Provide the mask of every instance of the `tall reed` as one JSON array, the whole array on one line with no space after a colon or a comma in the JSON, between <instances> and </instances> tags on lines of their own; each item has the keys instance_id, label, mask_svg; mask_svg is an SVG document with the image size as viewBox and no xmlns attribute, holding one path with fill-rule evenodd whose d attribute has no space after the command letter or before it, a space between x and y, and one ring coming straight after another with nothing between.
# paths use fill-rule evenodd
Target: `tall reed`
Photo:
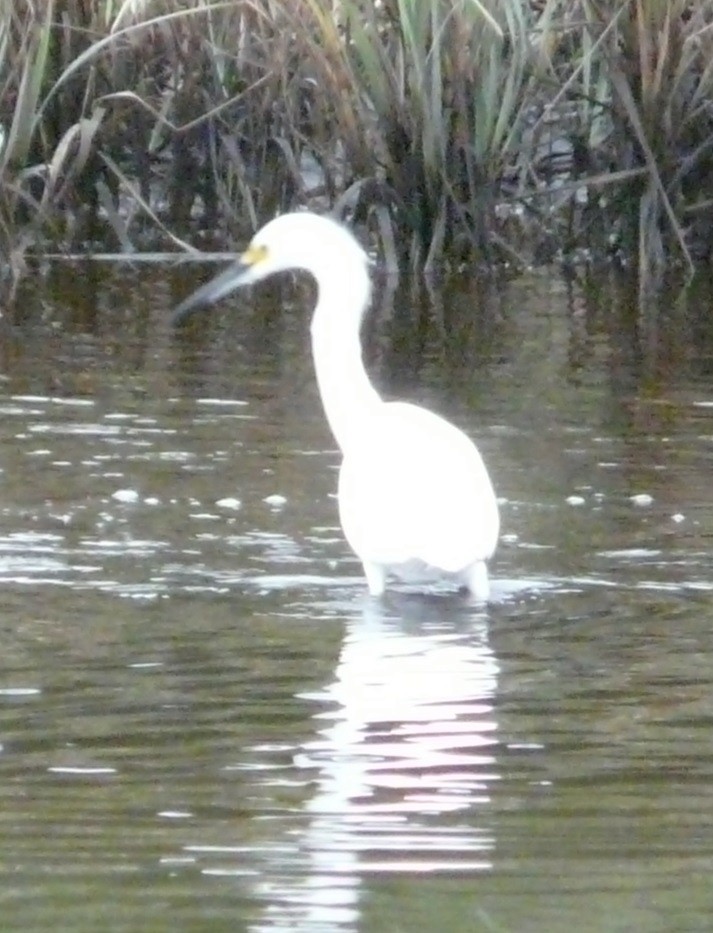
<instances>
[{"instance_id":1,"label":"tall reed","mask_svg":"<svg viewBox=\"0 0 713 933\"><path fill-rule=\"evenodd\" d=\"M360 184L367 175L374 183L368 189L393 203L400 230L409 234L402 242L411 264L429 266L447 250L475 246L488 254L487 233L498 196L497 187L507 173L517 174L527 160L525 132L532 88L530 32L534 17L522 3L500 0L487 4L474 0L395 0L377 6L368 0L346 0L335 9L326 0L305 0L319 28L319 50L329 64L322 69L332 88L333 114L346 148L346 162L357 169Z\"/></svg>"},{"instance_id":2,"label":"tall reed","mask_svg":"<svg viewBox=\"0 0 713 933\"><path fill-rule=\"evenodd\" d=\"M276 212L304 204L347 212L371 227L394 264L428 268L448 261L529 260L593 248L635 258L641 281L653 286L670 263L689 265L704 248L713 212L713 0L530 0L195 0L20 0L0 6L0 235L6 281L13 282L27 251L115 247L128 253L147 244L224 241L240 238Z\"/></svg>"}]
</instances>

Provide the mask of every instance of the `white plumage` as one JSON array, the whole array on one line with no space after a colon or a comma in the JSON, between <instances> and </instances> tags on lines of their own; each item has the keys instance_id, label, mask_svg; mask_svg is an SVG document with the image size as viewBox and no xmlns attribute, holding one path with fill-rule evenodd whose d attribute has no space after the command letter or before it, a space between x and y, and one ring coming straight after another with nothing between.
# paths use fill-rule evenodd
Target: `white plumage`
<instances>
[{"instance_id":1,"label":"white plumage","mask_svg":"<svg viewBox=\"0 0 713 933\"><path fill-rule=\"evenodd\" d=\"M362 563L371 594L380 596L390 575L412 583L428 583L445 578L464 586L480 601L489 598L487 562L496 548L499 530L498 506L490 479L477 448L463 432L428 410L406 402L383 402L370 382L362 361L359 324L371 298L367 256L350 232L333 220L307 212L282 215L263 227L237 263L189 297L177 308L173 320L180 321L196 307L216 300L234 289L287 269L304 269L314 276L319 290L311 327L313 355L318 384L328 422L343 455L339 481L339 512L345 536Z\"/></svg>"}]
</instances>

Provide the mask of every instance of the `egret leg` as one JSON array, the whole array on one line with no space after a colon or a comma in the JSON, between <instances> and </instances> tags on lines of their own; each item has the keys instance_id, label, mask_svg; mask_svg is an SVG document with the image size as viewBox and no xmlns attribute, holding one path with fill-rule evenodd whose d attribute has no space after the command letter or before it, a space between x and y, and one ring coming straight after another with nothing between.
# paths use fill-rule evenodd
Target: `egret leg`
<instances>
[{"instance_id":1,"label":"egret leg","mask_svg":"<svg viewBox=\"0 0 713 933\"><path fill-rule=\"evenodd\" d=\"M363 561L363 567L366 578L369 591L371 595L376 597L380 596L384 593L386 582L386 573L383 565Z\"/></svg>"},{"instance_id":2,"label":"egret leg","mask_svg":"<svg viewBox=\"0 0 713 933\"><path fill-rule=\"evenodd\" d=\"M465 570L463 576L465 584L472 595L475 599L481 602L487 602L489 598L490 590L487 567L485 561L476 561Z\"/></svg>"}]
</instances>

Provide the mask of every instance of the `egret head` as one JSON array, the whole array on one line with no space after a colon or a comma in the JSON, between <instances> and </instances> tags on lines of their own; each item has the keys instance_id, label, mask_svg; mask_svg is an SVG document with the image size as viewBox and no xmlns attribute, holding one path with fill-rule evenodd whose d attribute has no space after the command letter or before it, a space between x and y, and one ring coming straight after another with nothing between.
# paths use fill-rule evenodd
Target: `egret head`
<instances>
[{"instance_id":1,"label":"egret head","mask_svg":"<svg viewBox=\"0 0 713 933\"><path fill-rule=\"evenodd\" d=\"M301 269L311 272L321 285L330 280L345 285L344 278L356 262L364 269L368 260L364 251L350 232L335 220L307 212L296 212L281 215L269 222L256 233L247 249L234 264L186 298L174 311L173 323L178 324L199 307L213 303L239 287L253 283L281 271Z\"/></svg>"}]
</instances>

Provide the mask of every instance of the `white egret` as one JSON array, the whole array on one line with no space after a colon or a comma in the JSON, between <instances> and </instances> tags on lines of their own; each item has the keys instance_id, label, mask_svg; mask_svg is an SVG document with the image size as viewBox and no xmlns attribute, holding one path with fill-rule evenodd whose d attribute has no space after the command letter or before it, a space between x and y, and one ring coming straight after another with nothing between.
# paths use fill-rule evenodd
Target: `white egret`
<instances>
[{"instance_id":1,"label":"white egret","mask_svg":"<svg viewBox=\"0 0 713 933\"><path fill-rule=\"evenodd\" d=\"M349 231L332 219L310 213L287 213L269 222L260 230L237 262L183 301L175 311L174 322L182 321L193 309L217 300L238 287L252 283L283 270L305 270L313 275L319 290L311 325L312 347L317 380L326 416L343 458L338 485L339 512L345 537L361 561L371 595L382 595L388 576L419 585L445 578L467 588L479 601L487 600L489 592L487 562L496 548L499 530L499 512L491 481L478 449L463 432L429 410L408 402L383 401L369 380L362 359L359 326L369 302L371 289L367 255Z\"/></svg>"}]
</instances>

